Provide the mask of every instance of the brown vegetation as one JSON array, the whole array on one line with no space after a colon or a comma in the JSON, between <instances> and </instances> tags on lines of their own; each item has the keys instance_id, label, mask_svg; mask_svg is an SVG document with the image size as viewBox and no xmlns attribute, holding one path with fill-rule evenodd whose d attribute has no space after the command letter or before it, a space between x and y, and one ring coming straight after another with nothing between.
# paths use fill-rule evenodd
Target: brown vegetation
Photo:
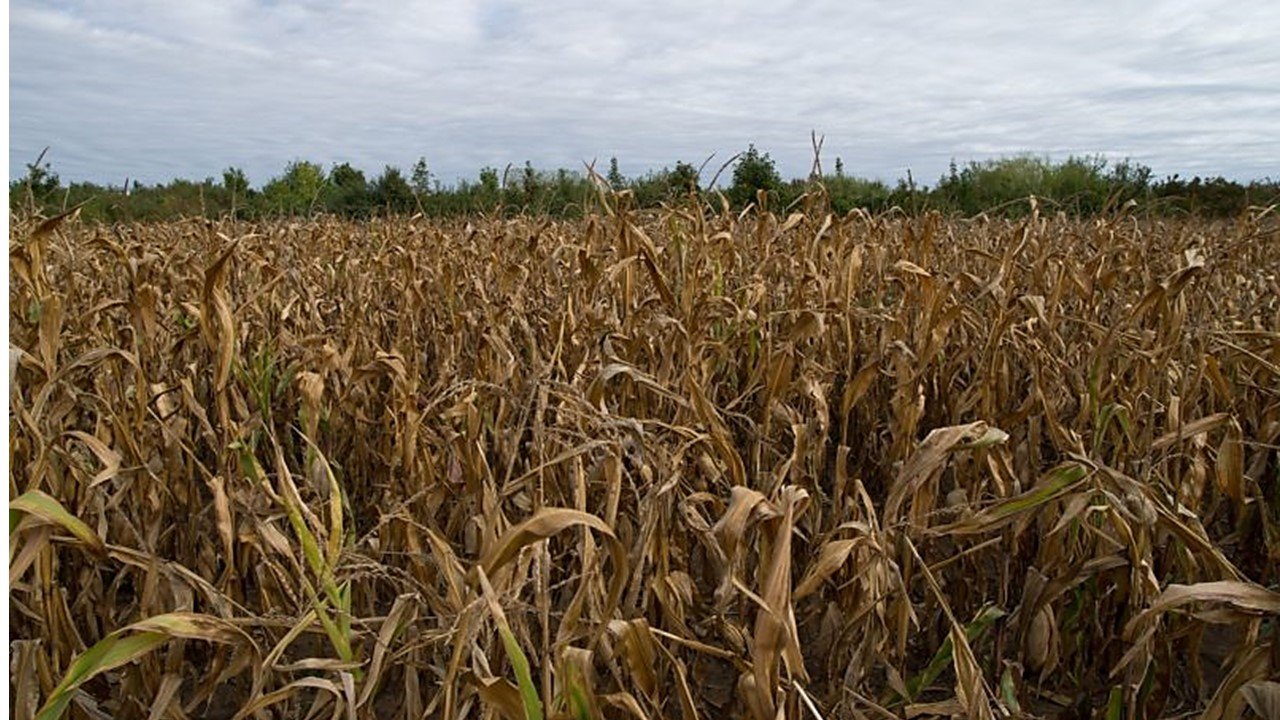
<instances>
[{"instance_id":1,"label":"brown vegetation","mask_svg":"<svg viewBox=\"0 0 1280 720\"><path fill-rule=\"evenodd\" d=\"M1280 664L1280 239L1274 212L1229 224L1031 217L1019 222L800 212L786 217L677 209L642 218L621 208L580 221L520 220L227 223L196 221L111 228L17 221L10 236L10 344L20 350L10 417L11 710L18 719L66 712L75 717L535 717L1016 717L1076 714L1135 718L1197 710L1212 718L1266 711Z\"/></svg>"}]
</instances>

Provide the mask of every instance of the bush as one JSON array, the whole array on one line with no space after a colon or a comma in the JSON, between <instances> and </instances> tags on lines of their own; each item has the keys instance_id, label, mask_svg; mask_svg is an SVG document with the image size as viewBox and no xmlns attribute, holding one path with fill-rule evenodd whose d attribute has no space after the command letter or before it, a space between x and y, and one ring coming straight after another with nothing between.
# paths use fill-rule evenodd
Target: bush
<instances>
[{"instance_id":1,"label":"bush","mask_svg":"<svg viewBox=\"0 0 1280 720\"><path fill-rule=\"evenodd\" d=\"M1149 168L1125 160L1108 171L1108 160L1098 156L1071 157L1058 165L1043 157L1023 155L980 162L971 162L961 171L953 161L948 174L942 177L930 197L932 206L968 215L994 211L1004 214L1017 214L1029 210L1028 197L1034 196L1076 216L1101 212L1131 199L1138 200L1145 196L1151 174Z\"/></svg>"},{"instance_id":2,"label":"bush","mask_svg":"<svg viewBox=\"0 0 1280 720\"><path fill-rule=\"evenodd\" d=\"M758 192L762 190L776 197L783 184L775 163L768 153L761 154L752 143L736 163L733 173L733 182L727 194L728 199L735 207L744 208L749 204L757 201Z\"/></svg>"}]
</instances>

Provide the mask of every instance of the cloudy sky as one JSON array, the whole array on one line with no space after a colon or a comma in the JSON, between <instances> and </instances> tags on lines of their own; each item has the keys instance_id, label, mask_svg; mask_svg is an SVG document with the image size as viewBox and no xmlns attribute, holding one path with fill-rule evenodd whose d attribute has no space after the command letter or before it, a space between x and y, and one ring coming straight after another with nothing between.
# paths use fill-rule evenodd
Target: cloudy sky
<instances>
[{"instance_id":1,"label":"cloudy sky","mask_svg":"<svg viewBox=\"0 0 1280 720\"><path fill-rule=\"evenodd\" d=\"M509 163L572 168L617 156L626 175L715 155L712 167L752 143L772 154L785 176L803 176L811 163L810 130L824 135L827 169L839 155L850 173L893 181L911 168L918 179L931 184L949 163L1022 152L1132 157L1160 173L1221 174L1242 179L1280 176L1280 2L1167 1L921 2L605 2L244 0L84 2L13 0L10 4L10 178L17 177L44 146L62 178L114 182L216 176L229 164L243 167L257 186L295 159L351 163L373 173L390 163L407 169L421 155L445 182Z\"/></svg>"}]
</instances>

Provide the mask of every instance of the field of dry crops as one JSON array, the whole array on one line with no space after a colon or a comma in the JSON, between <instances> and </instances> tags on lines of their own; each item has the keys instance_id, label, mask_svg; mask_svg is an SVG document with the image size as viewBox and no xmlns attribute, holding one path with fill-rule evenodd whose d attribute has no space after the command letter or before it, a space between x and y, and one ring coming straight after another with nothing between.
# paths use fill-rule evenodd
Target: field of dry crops
<instances>
[{"instance_id":1,"label":"field of dry crops","mask_svg":"<svg viewBox=\"0 0 1280 720\"><path fill-rule=\"evenodd\" d=\"M1232 223L1031 217L1021 221L827 215L816 207L788 216L670 211L643 217L615 206L583 221L516 220L232 223L203 221L111 228L17 221L10 233L10 342L18 357L10 414L10 708L14 717L655 718L1138 717L1267 715L1280 698L1280 226L1275 212Z\"/></svg>"}]
</instances>

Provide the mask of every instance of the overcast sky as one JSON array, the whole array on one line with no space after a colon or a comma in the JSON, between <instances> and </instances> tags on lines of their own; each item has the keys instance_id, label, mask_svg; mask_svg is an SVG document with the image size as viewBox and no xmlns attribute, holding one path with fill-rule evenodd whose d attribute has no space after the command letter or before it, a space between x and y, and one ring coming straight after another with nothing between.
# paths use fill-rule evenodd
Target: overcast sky
<instances>
[{"instance_id":1,"label":"overcast sky","mask_svg":"<svg viewBox=\"0 0 1280 720\"><path fill-rule=\"evenodd\" d=\"M83 2L13 0L10 4L10 178L17 177L44 146L62 178L113 182L218 176L226 165L241 166L258 186L294 159L351 163L373 174L389 163L407 169L422 155L445 183L510 163L576 169L595 158L602 169L615 154L628 175L717 154L712 167L753 142L776 159L784 176L804 176L811 160L809 131L824 134L827 170L839 155L850 173L893 181L911 168L918 180L932 185L953 157L960 161L1023 152L1133 157L1161 174L1222 174L1240 179L1280 177L1280 2L1086 2L886 2L734 3L697 0L626 2L465 2L212 0Z\"/></svg>"}]
</instances>

